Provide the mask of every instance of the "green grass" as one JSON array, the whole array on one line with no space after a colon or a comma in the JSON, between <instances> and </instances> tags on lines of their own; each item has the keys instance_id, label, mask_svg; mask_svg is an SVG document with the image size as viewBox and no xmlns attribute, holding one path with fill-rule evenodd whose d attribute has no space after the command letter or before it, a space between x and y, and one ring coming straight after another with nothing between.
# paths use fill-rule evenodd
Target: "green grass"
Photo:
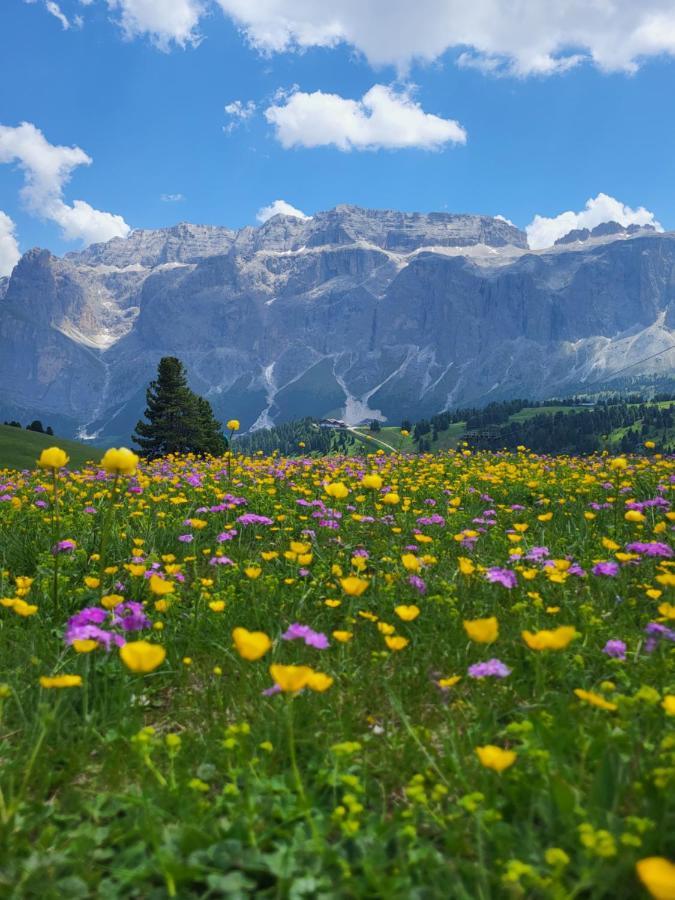
<instances>
[{"instance_id":1,"label":"green grass","mask_svg":"<svg viewBox=\"0 0 675 900\"><path fill-rule=\"evenodd\" d=\"M0 469L8 468L19 469L33 469L42 450L56 445L66 451L70 458L70 468L80 468L88 461L99 461L103 453L101 449L78 442L9 426L0 425Z\"/></svg>"}]
</instances>

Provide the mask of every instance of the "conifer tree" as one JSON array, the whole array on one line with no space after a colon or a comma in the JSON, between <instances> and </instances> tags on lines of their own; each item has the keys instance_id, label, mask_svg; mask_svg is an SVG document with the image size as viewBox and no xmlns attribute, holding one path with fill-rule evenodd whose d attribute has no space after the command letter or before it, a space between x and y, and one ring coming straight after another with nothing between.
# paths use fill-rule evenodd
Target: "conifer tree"
<instances>
[{"instance_id":1,"label":"conifer tree","mask_svg":"<svg viewBox=\"0 0 675 900\"><path fill-rule=\"evenodd\" d=\"M163 357L159 362L157 378L149 384L146 394L147 407L144 414L147 421L139 420L132 439L140 448L144 456L154 458L171 453L211 453L215 455L224 452L226 444L208 401L192 392L188 386L186 371L181 361L174 357Z\"/></svg>"}]
</instances>

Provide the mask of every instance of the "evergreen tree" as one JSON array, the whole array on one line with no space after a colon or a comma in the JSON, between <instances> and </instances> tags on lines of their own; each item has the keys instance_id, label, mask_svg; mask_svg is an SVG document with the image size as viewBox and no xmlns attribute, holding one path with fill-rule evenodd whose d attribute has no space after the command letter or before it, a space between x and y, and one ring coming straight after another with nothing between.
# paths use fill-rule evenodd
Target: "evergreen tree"
<instances>
[{"instance_id":1,"label":"evergreen tree","mask_svg":"<svg viewBox=\"0 0 675 900\"><path fill-rule=\"evenodd\" d=\"M146 394L147 407L144 414L147 421L140 420L131 439L140 447L143 455L153 458L172 453L223 453L223 439L209 402L192 392L188 386L186 371L181 361L174 357L163 357L159 362L157 378L149 384Z\"/></svg>"},{"instance_id":2,"label":"evergreen tree","mask_svg":"<svg viewBox=\"0 0 675 900\"><path fill-rule=\"evenodd\" d=\"M200 432L200 439L201 449L197 452L202 452L210 454L214 456L220 456L225 453L228 447L228 442L222 433L221 429L221 425L215 418L211 405L205 398L195 395Z\"/></svg>"},{"instance_id":3,"label":"evergreen tree","mask_svg":"<svg viewBox=\"0 0 675 900\"><path fill-rule=\"evenodd\" d=\"M44 433L44 429L42 424L40 420L33 420L30 424L26 426L26 430L30 430L39 433Z\"/></svg>"}]
</instances>

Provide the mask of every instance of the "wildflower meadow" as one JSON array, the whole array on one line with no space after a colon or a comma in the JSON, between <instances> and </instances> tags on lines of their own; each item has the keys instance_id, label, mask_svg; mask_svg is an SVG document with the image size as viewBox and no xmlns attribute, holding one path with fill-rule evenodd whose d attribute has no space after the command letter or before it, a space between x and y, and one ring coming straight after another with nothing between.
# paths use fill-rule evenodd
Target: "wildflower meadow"
<instances>
[{"instance_id":1,"label":"wildflower meadow","mask_svg":"<svg viewBox=\"0 0 675 900\"><path fill-rule=\"evenodd\" d=\"M374 453L360 457L179 456L141 463L130 450L108 450L99 466L74 471L58 447L43 451L37 471L0 471L0 896L49 898L269 897L274 898L675 898L675 557L673 552L675 460L650 447L636 456L544 457L527 452L477 452L461 448L432 455Z\"/></svg>"}]
</instances>

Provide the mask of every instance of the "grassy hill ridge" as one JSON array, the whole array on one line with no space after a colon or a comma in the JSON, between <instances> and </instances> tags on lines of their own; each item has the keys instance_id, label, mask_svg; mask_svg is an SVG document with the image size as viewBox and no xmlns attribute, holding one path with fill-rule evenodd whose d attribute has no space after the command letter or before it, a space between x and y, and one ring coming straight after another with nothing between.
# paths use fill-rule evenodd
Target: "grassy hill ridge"
<instances>
[{"instance_id":1,"label":"grassy hill ridge","mask_svg":"<svg viewBox=\"0 0 675 900\"><path fill-rule=\"evenodd\" d=\"M57 446L64 450L70 457L69 465L73 468L80 468L88 461L99 461L104 451L100 448L56 436L5 425L0 425L0 469L33 469L42 450L49 447Z\"/></svg>"}]
</instances>

